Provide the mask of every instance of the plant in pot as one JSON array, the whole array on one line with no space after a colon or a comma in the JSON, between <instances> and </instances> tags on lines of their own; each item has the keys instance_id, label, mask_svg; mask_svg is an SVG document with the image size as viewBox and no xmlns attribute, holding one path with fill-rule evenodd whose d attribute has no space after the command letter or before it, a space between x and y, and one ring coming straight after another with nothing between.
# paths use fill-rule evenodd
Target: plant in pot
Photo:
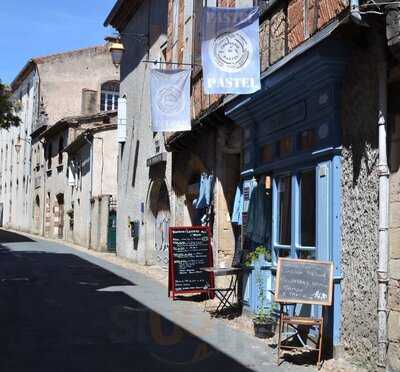
<instances>
[{"instance_id":1,"label":"plant in pot","mask_svg":"<svg viewBox=\"0 0 400 372\"><path fill-rule=\"evenodd\" d=\"M263 284L262 277L258 272L256 281L258 289L258 307L256 315L253 321L255 336L259 338L263 338L272 337L275 332L276 323L276 319L273 314L274 310L274 306L273 305L268 309L265 308L266 297L265 288Z\"/></svg>"},{"instance_id":2,"label":"plant in pot","mask_svg":"<svg viewBox=\"0 0 400 372\"><path fill-rule=\"evenodd\" d=\"M271 337L275 334L276 318L273 316L274 308L273 304L268 311L265 307L266 303L266 291L262 276L259 267L255 267L256 282L258 295L257 312L255 317L253 320L253 324L256 338L264 338ZM259 245L255 250L249 253L246 258L245 264L248 268L251 266L262 257L270 263L272 259L271 249Z\"/></svg>"},{"instance_id":3,"label":"plant in pot","mask_svg":"<svg viewBox=\"0 0 400 372\"><path fill-rule=\"evenodd\" d=\"M244 262L246 267L251 267L254 263L256 261L261 257L263 256L266 261L271 262L272 258L272 256L271 249L261 245L255 248L255 250L248 253Z\"/></svg>"}]
</instances>

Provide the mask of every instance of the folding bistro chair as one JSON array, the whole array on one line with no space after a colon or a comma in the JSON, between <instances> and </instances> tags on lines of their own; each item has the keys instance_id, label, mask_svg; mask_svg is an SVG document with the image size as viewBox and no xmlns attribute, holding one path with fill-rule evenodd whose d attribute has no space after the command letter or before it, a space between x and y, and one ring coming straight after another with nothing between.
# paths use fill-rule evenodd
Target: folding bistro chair
<instances>
[{"instance_id":1,"label":"folding bistro chair","mask_svg":"<svg viewBox=\"0 0 400 372\"><path fill-rule=\"evenodd\" d=\"M230 275L231 278L227 287L220 288L218 287L206 287L205 291L207 295L207 300L209 300L215 296L217 298L218 302L217 308L215 310L216 313L220 313L225 310L230 308L234 308L233 298L236 296L237 298L238 281L238 277L243 270L240 268L225 268L212 267L208 268L203 268L204 271L214 273L214 276L226 276ZM204 308L205 311L208 311L207 306L207 301Z\"/></svg>"}]
</instances>

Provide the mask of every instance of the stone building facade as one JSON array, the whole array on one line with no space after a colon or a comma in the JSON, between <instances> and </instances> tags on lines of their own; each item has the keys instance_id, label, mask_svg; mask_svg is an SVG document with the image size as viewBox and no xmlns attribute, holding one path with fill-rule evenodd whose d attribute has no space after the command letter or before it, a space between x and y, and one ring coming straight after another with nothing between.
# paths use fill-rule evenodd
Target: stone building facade
<instances>
[{"instance_id":1,"label":"stone building facade","mask_svg":"<svg viewBox=\"0 0 400 372\"><path fill-rule=\"evenodd\" d=\"M321 175L316 184L318 195L315 207L319 216L317 225L316 258L334 261L335 268L335 301L328 324L328 335L337 355L344 355L372 371L377 369L378 322L377 318L378 209L377 122L378 118L377 38L381 36L379 29L362 32L357 26L345 25L349 10L347 2L322 2L306 6L303 1L290 1L286 3L277 2L262 8L260 36L262 78L271 93L265 93L266 101L255 109L256 104L247 104L235 114L235 100L240 103L240 98L203 95L201 72L194 67L192 104L195 112L192 133L176 133L167 137L167 144L172 153L174 187L188 181L190 175L181 175L179 170L191 168L189 153L198 161L193 161L199 169L215 169L210 153L217 139L217 130L227 125L232 128L232 120L243 128L242 151L236 175L227 173L231 188L238 181L238 172L247 171L243 178L268 174L274 182L278 182L280 172L293 172L293 167L310 168L310 159L301 161L301 151L291 165L289 160L261 164L259 159L270 144L259 144L259 138L268 127L269 116L278 119L283 129L287 126L292 113L297 115L292 128L316 124L320 120L326 120L316 132L321 137L328 125L330 147L326 146L324 155L313 154L317 165L316 172ZM218 252L217 260L226 260L226 254L221 254L228 246L229 258L233 255L233 230L228 221L232 200L228 193L223 194L224 203L216 205L213 242ZM198 63L196 47L196 9L192 29L195 34L191 46L183 29L174 30L175 23L169 22L169 49L167 55L171 61L185 62L185 46L192 49L192 62ZM177 195L175 209L176 223L190 221L190 198L179 202L186 190L182 186ZM169 1L169 19L183 19L186 28L189 23L186 13L192 3ZM279 92L274 90L274 85L285 93L285 102L294 102L280 118L277 109L285 104L279 101ZM313 116L317 106L329 104L333 111L324 119ZM312 77L312 70L307 69L307 63L314 63L317 71L319 63L326 64L320 76ZM305 124L301 124L302 111L298 104L302 99L306 100ZM259 121L265 129L258 128L256 136L247 123ZM272 276L266 274L265 281L268 291L274 280L272 261ZM233 2L216 2L208 6L238 6ZM230 232L230 239L218 239L221 232ZM215 200L222 200L217 194L224 188L221 180L222 187L214 190ZM328 81L323 82L324 77L336 81L330 89ZM217 146L215 151L216 159L223 163ZM272 141L278 136L277 127L274 134L267 138ZM282 136L297 132L282 129ZM291 253L297 258L301 251L296 248ZM234 162L230 159L225 167L229 170ZM292 83L288 76L298 68L297 75L292 75ZM355 38L354 44L347 41L349 35ZM262 101L260 91L254 101ZM366 41L363 45L357 42L361 37ZM207 150L201 148L201 143L207 143ZM303 85L293 86L304 78ZM251 301L244 292L244 301ZM251 121L248 115L243 110L251 112ZM307 79L314 81L315 87ZM269 115L266 107L271 107ZM174 12L179 9L177 17ZM181 159L185 159L184 167Z\"/></svg>"},{"instance_id":2,"label":"stone building facade","mask_svg":"<svg viewBox=\"0 0 400 372\"><path fill-rule=\"evenodd\" d=\"M81 123L79 130L75 130L75 137L69 141L64 150L68 158L68 175L65 179L66 183L65 189L66 207L65 216L67 220L65 226L65 239L79 245L100 251L115 250L115 231L111 230L110 222L115 224L117 192L117 167L118 143L116 137L116 111L104 114L88 116L79 119Z\"/></svg>"},{"instance_id":3,"label":"stone building facade","mask_svg":"<svg viewBox=\"0 0 400 372\"><path fill-rule=\"evenodd\" d=\"M378 147L377 124L379 107L378 102L378 63L379 47L375 30L364 34L368 44L368 48L352 45L345 77L342 95L342 137L341 166L342 170L341 183L341 216L342 226L341 231L342 279L342 320L341 339L344 350L354 362L361 364L371 371L377 368L378 321L377 317L378 287L377 275L378 259L379 184L378 173Z\"/></svg>"},{"instance_id":4,"label":"stone building facade","mask_svg":"<svg viewBox=\"0 0 400 372\"><path fill-rule=\"evenodd\" d=\"M69 115L117 109L119 71L111 62L108 46L103 45L47 56L30 59L11 84L14 102L16 102L17 112L23 122L19 128L12 128L8 131L2 130L0 146L1 158L0 176L1 180L0 201L4 225L11 228L43 234L45 226L44 211L52 209L52 204L46 204L44 190L46 172L43 142L41 140L40 134L63 117Z\"/></svg>"},{"instance_id":5,"label":"stone building facade","mask_svg":"<svg viewBox=\"0 0 400 372\"><path fill-rule=\"evenodd\" d=\"M271 222L273 259L266 263L265 278L266 291L273 289L277 257L283 255L299 258L313 258L332 261L334 265L334 303L327 316L327 343L330 351L344 356L372 371L382 368L378 363L378 274L379 222L378 113L380 109L378 97L378 57L381 53L378 39L383 37L381 28L372 21L370 30L359 27L347 1L331 1L308 2L300 0L266 3L261 1L260 39L262 91L250 97L207 95L203 93L200 59L200 26L202 2L170 0L168 4L167 49L162 51L169 63L192 63L192 132L165 134L165 147L170 152L156 168L140 166L155 153L151 150L145 155L140 145L153 149L151 134L142 124L148 125L148 103L132 91L126 90L128 112L127 121L127 142L120 145L119 188L127 205L118 224L122 245L118 253L146 264L154 264L155 240L152 220L158 213L151 198L161 194L163 211L167 210L169 225L183 226L197 223L192 201L198 196L200 175L205 172L214 175L212 237L215 264L224 261L229 264L234 254L236 230L231 221L233 197L238 181L249 182L254 178L270 177L273 203ZM390 266L388 328L388 370L398 371L399 330L399 256L396 252L398 231L397 121L396 117L391 125L391 179ZM128 84L137 73L146 78L146 67L139 62L141 58L153 58L160 50L160 44L149 42L147 55L128 39L128 34L149 34L149 40L153 40L151 23L144 28L143 13L152 2L135 2L135 7L119 0L107 21L121 32L126 50L121 73ZM289 242L283 246L274 240L278 226L277 195L289 189L293 201L290 216L293 228L290 232ZM314 239L311 246L298 245L301 238L301 203L307 201L315 214ZM205 3L209 6L252 6L254 1L224 1L212 0ZM129 235L132 220L138 222L142 230L137 241ZM244 281L244 301L253 311L250 286ZM317 315L322 309L301 307L309 315ZM148 187L148 179L153 174L158 180L154 189ZM146 187L135 184L136 175L144 176ZM306 196L301 182L308 182L309 192ZM166 40L163 28L162 46Z\"/></svg>"},{"instance_id":6,"label":"stone building facade","mask_svg":"<svg viewBox=\"0 0 400 372\"><path fill-rule=\"evenodd\" d=\"M33 229L38 232L42 225L44 236L56 239L62 239L91 248L98 250L107 250L108 204L116 201L117 193L117 171L116 110L107 112L63 118L40 134L40 139L45 145L44 163L45 167L45 182L43 186L45 209L41 210L36 196L33 215L38 216L34 221ZM101 217L92 223L95 209L102 209L99 213ZM40 172L40 167L36 166L33 173Z\"/></svg>"},{"instance_id":7,"label":"stone building facade","mask_svg":"<svg viewBox=\"0 0 400 372\"><path fill-rule=\"evenodd\" d=\"M118 177L117 254L144 264L156 264L165 267L167 257L166 232L173 217L169 207L174 201L170 199L171 171L170 154L166 153L162 134L151 132L149 92L149 69L155 64L142 61L165 61L167 37L167 3L163 1L118 1L110 13L105 23L117 29L121 34L125 50L121 65L121 82L120 95L126 99L126 138L122 139L119 146ZM136 236L131 235L136 230Z\"/></svg>"},{"instance_id":8,"label":"stone building facade","mask_svg":"<svg viewBox=\"0 0 400 372\"><path fill-rule=\"evenodd\" d=\"M65 193L67 166L67 160L63 152L70 134L70 129L77 126L77 120L68 121L70 116L88 115L117 109L117 105L119 94L119 69L112 64L107 44L43 57L34 58L30 62L40 77L38 88L40 95L37 106L37 111L31 133L32 155L31 173L32 177L32 196L31 229L33 233L55 238L66 238L64 226L67 219L65 213Z\"/></svg>"},{"instance_id":9,"label":"stone building facade","mask_svg":"<svg viewBox=\"0 0 400 372\"><path fill-rule=\"evenodd\" d=\"M92 105L91 112L100 112L102 96L101 95L102 85L109 82L119 81L119 69L113 65L111 60L108 46L105 44L42 57L37 57L32 60L36 66L40 79L40 102L43 106L47 119L47 124L52 125L64 117L77 115L88 108L82 105L82 95L93 92ZM104 90L109 91L106 85ZM38 129L37 125L34 130Z\"/></svg>"},{"instance_id":10,"label":"stone building facade","mask_svg":"<svg viewBox=\"0 0 400 372\"><path fill-rule=\"evenodd\" d=\"M24 231L30 231L32 203L30 197L32 188L31 169L31 145L30 136L36 115L37 115L39 94L38 85L39 78L37 70L31 65L28 65L14 81L11 86L12 92L12 98L15 104L17 114L21 120L21 125L18 127L13 127L8 130L0 129L0 225L7 227Z\"/></svg>"}]
</instances>

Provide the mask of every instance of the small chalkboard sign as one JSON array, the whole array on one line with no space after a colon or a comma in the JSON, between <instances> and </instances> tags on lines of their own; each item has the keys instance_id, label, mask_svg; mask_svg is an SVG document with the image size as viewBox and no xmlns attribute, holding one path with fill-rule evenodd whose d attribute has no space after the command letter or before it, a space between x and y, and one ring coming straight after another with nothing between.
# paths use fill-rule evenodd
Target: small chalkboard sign
<instances>
[{"instance_id":1,"label":"small chalkboard sign","mask_svg":"<svg viewBox=\"0 0 400 372\"><path fill-rule=\"evenodd\" d=\"M283 303L315 304L319 305L330 306L332 302L333 272L333 266L332 262L284 258L279 258L278 260L276 281L275 302Z\"/></svg>"},{"instance_id":2,"label":"small chalkboard sign","mask_svg":"<svg viewBox=\"0 0 400 372\"><path fill-rule=\"evenodd\" d=\"M205 287L214 287L214 277L212 273L208 273L200 269L213 266L213 259L210 241L210 231L209 227L169 227L169 282L168 295L172 294L175 300L176 294L199 293L205 292Z\"/></svg>"}]
</instances>

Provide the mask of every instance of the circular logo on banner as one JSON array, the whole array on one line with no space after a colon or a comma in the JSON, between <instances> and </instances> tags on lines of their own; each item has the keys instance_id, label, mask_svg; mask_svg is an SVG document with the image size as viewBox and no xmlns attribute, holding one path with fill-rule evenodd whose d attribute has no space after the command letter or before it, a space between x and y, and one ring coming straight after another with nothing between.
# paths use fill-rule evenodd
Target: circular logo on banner
<instances>
[{"instance_id":1,"label":"circular logo on banner","mask_svg":"<svg viewBox=\"0 0 400 372\"><path fill-rule=\"evenodd\" d=\"M243 68L249 63L252 50L251 43L247 36L240 31L228 32L230 31L218 35L210 45L210 54L214 63L223 70L227 72L237 72Z\"/></svg>"},{"instance_id":2,"label":"circular logo on banner","mask_svg":"<svg viewBox=\"0 0 400 372\"><path fill-rule=\"evenodd\" d=\"M174 87L164 87L158 91L156 99L157 106L160 112L171 115L175 114L179 112L183 109L184 105L183 99L180 91Z\"/></svg>"}]
</instances>

